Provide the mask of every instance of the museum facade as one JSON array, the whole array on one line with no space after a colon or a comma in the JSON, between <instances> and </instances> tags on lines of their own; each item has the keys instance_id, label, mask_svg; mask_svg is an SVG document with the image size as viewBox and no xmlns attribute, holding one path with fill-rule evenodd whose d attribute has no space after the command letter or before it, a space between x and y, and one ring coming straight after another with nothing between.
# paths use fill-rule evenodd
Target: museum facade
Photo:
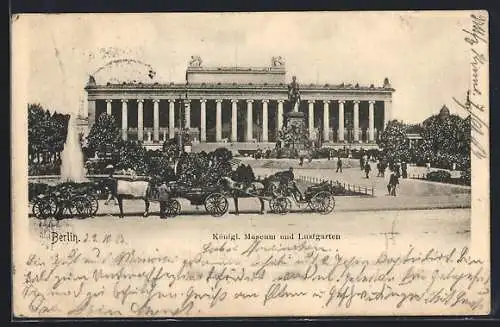
<instances>
[{"instance_id":1,"label":"museum facade","mask_svg":"<svg viewBox=\"0 0 500 327\"><path fill-rule=\"evenodd\" d=\"M100 81L91 75L85 88L87 95L87 125L88 131L102 113L113 115L119 125L123 140L141 140L145 146L153 147L161 145L163 141L174 137L182 129L189 131L194 147L213 148L228 143L237 148L274 147L279 132L285 123L285 113L296 110L303 112L310 139L319 140L324 146L373 146L388 122L392 117L392 96L394 91L387 77L380 86L366 86L347 84L304 84L298 78L300 97L299 105L293 108L288 99L288 83L284 63L273 59L270 67L204 67L200 60L192 60L186 72L186 81L182 83L163 83L150 78L140 79Z\"/></svg>"}]
</instances>

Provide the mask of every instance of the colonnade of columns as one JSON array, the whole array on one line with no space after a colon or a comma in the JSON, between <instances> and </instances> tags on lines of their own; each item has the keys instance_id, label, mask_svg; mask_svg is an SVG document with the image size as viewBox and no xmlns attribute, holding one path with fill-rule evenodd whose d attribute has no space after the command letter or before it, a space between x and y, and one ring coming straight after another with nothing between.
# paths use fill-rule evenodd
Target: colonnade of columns
<instances>
[{"instance_id":1,"label":"colonnade of columns","mask_svg":"<svg viewBox=\"0 0 500 327\"><path fill-rule=\"evenodd\" d=\"M246 126L245 141L253 141L253 104L255 100L248 99L246 103ZM216 99L215 122L215 136L216 142L222 142L222 105L223 99ZM324 140L330 140L330 100L318 100L323 102L323 122L322 131ZM144 99L137 99L137 139L142 141L144 137ZM237 142L238 133L237 106L239 100L231 99L231 133L230 138L232 142ZM338 102L338 142L344 142L345 119L344 110L345 100L334 100ZM200 135L200 141L205 143L207 139L206 118L206 99L200 99ZM262 104L262 142L268 142L269 138L268 123L268 99L260 100ZM375 118L374 111L375 101L370 99L368 109L368 141L372 143L375 139L375 131L374 124ZM153 99L153 140L158 142L160 129L159 122L159 99ZM169 99L168 132L169 139L175 137L175 99ZM123 99L121 118L122 138L126 141L128 134L128 104L129 100ZM359 141L359 100L353 100L353 120L354 142ZM311 139L314 132L314 105L316 100L308 100L308 127ZM276 129L280 131L283 125L284 100L277 100ZM184 115L185 127L191 128L191 100L184 101L185 105ZM392 104L388 99L384 105L384 127L391 118ZM112 99L106 99L106 113L111 116L112 110ZM95 109L95 102L91 105Z\"/></svg>"}]
</instances>

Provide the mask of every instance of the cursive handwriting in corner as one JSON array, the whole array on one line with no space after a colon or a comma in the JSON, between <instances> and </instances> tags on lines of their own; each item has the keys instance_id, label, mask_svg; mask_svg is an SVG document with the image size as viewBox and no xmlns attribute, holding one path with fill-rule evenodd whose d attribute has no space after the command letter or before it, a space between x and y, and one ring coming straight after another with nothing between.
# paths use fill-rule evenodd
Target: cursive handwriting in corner
<instances>
[{"instance_id":1,"label":"cursive handwriting in corner","mask_svg":"<svg viewBox=\"0 0 500 327\"><path fill-rule=\"evenodd\" d=\"M485 121L481 118L479 114L484 112L485 110L484 106L476 103L470 99L467 103L463 103L454 97L452 98L458 106L467 112L468 112L471 118L471 151L478 159L482 159L486 158L487 154L485 147L481 143L473 134L478 134L482 137L485 133L485 130L488 130L488 126Z\"/></svg>"}]
</instances>

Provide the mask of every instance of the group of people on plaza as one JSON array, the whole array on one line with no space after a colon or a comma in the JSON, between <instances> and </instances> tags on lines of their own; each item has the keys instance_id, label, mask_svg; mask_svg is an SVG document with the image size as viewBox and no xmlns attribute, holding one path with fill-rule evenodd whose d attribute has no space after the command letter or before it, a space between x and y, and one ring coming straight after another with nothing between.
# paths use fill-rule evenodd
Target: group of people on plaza
<instances>
[{"instance_id":1,"label":"group of people on plaza","mask_svg":"<svg viewBox=\"0 0 500 327\"><path fill-rule=\"evenodd\" d=\"M407 170L408 166L406 162L388 162L384 160L379 159L376 164L377 170L377 177L385 177L385 171L389 168L391 172L387 186L388 194L392 196L396 196L396 189L399 184L399 178L407 178L408 174ZM360 158L360 168L364 173L366 179L369 179L372 168L369 161L374 161L374 159L365 155ZM340 156L337 158L336 173L342 173L343 169L343 162Z\"/></svg>"}]
</instances>

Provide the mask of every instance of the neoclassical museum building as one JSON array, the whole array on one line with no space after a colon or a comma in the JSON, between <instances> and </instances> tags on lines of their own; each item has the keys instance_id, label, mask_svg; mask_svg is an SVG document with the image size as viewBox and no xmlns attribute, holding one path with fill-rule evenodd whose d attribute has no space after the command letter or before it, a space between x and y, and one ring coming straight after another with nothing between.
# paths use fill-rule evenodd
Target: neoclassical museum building
<instances>
[{"instance_id":1,"label":"neoclassical museum building","mask_svg":"<svg viewBox=\"0 0 500 327\"><path fill-rule=\"evenodd\" d=\"M116 61L90 76L86 88L87 111L84 115L88 131L102 113L113 114L120 127L123 139L142 141L146 147L160 146L164 140L175 137L180 128L189 130L194 150L198 148L207 150L221 146L243 149L274 147L279 131L286 122L286 113L294 110L303 111L310 138L319 141L323 146L338 147L346 146L367 148L376 146L376 140L392 116L392 97L394 90L386 77L380 85L325 84L303 83L297 75L300 93L300 104L293 108L288 99L288 88L291 78L287 78L286 67L281 57L274 57L269 67L205 67L199 57L193 57L186 71L186 80L180 83L157 81L156 72L149 66L137 61ZM99 76L104 71L114 71L122 72L126 70L132 72L125 78Z\"/></svg>"}]
</instances>

